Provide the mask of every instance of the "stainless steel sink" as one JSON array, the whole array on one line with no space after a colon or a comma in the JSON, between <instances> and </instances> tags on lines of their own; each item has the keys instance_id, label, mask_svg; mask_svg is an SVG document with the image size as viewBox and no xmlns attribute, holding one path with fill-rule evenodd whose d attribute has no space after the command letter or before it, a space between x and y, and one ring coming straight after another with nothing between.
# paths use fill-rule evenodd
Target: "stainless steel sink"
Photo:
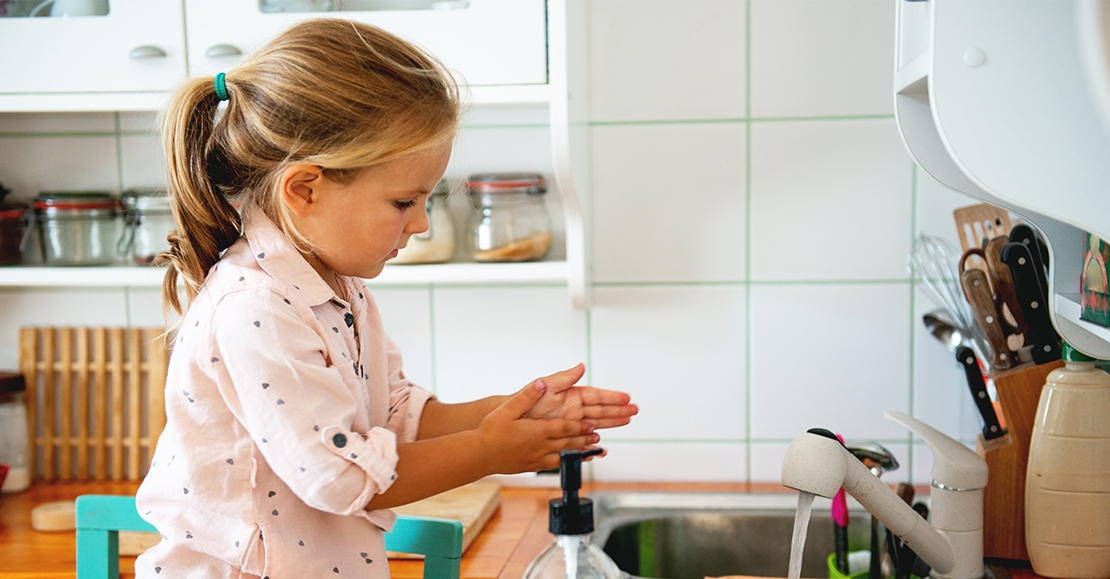
<instances>
[{"instance_id":1,"label":"stainless steel sink","mask_svg":"<svg viewBox=\"0 0 1110 579\"><path fill-rule=\"evenodd\" d=\"M698 579L730 575L787 577L797 498L796 493L754 494L732 493L600 492L590 495L595 507L595 540L623 570L634 577L674 579ZM802 578L828 577L826 558L833 550L833 527L829 500L818 497L814 504L803 556ZM849 544L852 550L867 549L870 541L870 515L857 505L850 509Z\"/></svg>"}]
</instances>

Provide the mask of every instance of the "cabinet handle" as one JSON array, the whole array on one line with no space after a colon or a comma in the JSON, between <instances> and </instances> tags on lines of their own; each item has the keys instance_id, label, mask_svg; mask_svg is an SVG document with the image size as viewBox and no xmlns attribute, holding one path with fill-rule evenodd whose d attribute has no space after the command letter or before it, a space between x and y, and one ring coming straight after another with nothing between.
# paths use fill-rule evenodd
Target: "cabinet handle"
<instances>
[{"instance_id":1,"label":"cabinet handle","mask_svg":"<svg viewBox=\"0 0 1110 579\"><path fill-rule=\"evenodd\" d=\"M211 58L235 56L242 56L242 51L233 45L227 44L218 44L210 47L205 51L205 56Z\"/></svg>"},{"instance_id":2,"label":"cabinet handle","mask_svg":"<svg viewBox=\"0 0 1110 579\"><path fill-rule=\"evenodd\" d=\"M158 58L166 57L167 53L163 50L154 46L146 45L134 48L129 53L130 58L135 59Z\"/></svg>"}]
</instances>

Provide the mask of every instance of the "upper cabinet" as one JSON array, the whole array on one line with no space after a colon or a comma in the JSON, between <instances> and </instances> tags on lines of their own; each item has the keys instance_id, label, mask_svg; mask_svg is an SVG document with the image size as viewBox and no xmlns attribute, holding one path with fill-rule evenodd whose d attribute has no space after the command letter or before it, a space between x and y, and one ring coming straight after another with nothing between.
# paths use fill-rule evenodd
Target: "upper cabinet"
<instances>
[{"instance_id":1,"label":"upper cabinet","mask_svg":"<svg viewBox=\"0 0 1110 579\"><path fill-rule=\"evenodd\" d=\"M186 0L185 5L190 72L194 75L210 75L233 68L248 54L297 21L318 17L338 16L377 25L419 45L441 58L445 65L472 86L505 85L541 85L547 83L546 9L544 0L501 0L421 1L344 0L340 3L320 2L324 6L342 7L342 12L269 12L277 2L262 0Z\"/></svg>"},{"instance_id":2,"label":"upper cabinet","mask_svg":"<svg viewBox=\"0 0 1110 579\"><path fill-rule=\"evenodd\" d=\"M994 0L898 0L898 11L895 86L895 112L905 143L918 164L936 180L961 193L1010 210L1040 230L1051 252L1048 305L1059 334L1080 350L1098 358L1110 359L1110 330L1079 319L1080 274L1085 231L1110 240L1110 42L1110 0L1027 0L1020 2L998 2Z\"/></svg>"},{"instance_id":3,"label":"upper cabinet","mask_svg":"<svg viewBox=\"0 0 1110 579\"><path fill-rule=\"evenodd\" d=\"M157 101L151 96L165 93L186 77L186 50L181 0L107 0L93 1L57 0L42 3L38 10L43 16L14 16L0 18L0 37L8 49L0 52L0 110L32 110L56 107L58 102L74 103L84 96L89 110L103 110L109 95L127 94L125 106Z\"/></svg>"}]
</instances>

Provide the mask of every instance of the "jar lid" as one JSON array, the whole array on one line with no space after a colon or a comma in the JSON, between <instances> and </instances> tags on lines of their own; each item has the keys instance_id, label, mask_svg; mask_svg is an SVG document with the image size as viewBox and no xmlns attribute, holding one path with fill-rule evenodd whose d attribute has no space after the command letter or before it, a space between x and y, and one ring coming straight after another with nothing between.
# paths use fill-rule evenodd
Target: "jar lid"
<instances>
[{"instance_id":1,"label":"jar lid","mask_svg":"<svg viewBox=\"0 0 1110 579\"><path fill-rule=\"evenodd\" d=\"M65 192L57 191L55 192L42 192L35 198L34 205L35 210L55 209L64 210L81 210L112 209L120 207L120 203L107 192L99 191L79 191Z\"/></svg>"},{"instance_id":2,"label":"jar lid","mask_svg":"<svg viewBox=\"0 0 1110 579\"><path fill-rule=\"evenodd\" d=\"M23 374L17 372L5 371L0 371L0 393L20 392L26 390L26 383Z\"/></svg>"},{"instance_id":3,"label":"jar lid","mask_svg":"<svg viewBox=\"0 0 1110 579\"><path fill-rule=\"evenodd\" d=\"M15 219L22 220L28 210L28 206L23 203L9 202L7 203L0 203L0 219L10 220Z\"/></svg>"},{"instance_id":4,"label":"jar lid","mask_svg":"<svg viewBox=\"0 0 1110 579\"><path fill-rule=\"evenodd\" d=\"M131 189L126 191L122 195L122 201L126 207L133 208L141 212L158 211L171 211L171 204L167 191L163 189Z\"/></svg>"},{"instance_id":5,"label":"jar lid","mask_svg":"<svg viewBox=\"0 0 1110 579\"><path fill-rule=\"evenodd\" d=\"M467 185L473 192L482 193L508 193L523 192L531 195L542 194L547 191L546 181L542 175L534 173L487 173L471 175L468 179Z\"/></svg>"}]
</instances>

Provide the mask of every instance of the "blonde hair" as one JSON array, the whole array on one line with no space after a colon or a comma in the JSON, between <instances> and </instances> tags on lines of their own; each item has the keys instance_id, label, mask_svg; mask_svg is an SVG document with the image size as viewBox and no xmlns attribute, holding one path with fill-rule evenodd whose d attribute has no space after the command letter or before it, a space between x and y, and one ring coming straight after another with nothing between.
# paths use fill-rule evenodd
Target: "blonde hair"
<instances>
[{"instance_id":1,"label":"blonde hair","mask_svg":"<svg viewBox=\"0 0 1110 579\"><path fill-rule=\"evenodd\" d=\"M169 235L170 249L157 257L156 265L170 265L163 282L163 303L180 314L183 310L177 288L179 275L183 279L189 302L195 297L209 270L242 233L242 222L235 204L254 204L267 214L300 249L306 247L278 194L277 177L293 162L321 166L328 178L350 183L362 169L454 139L459 117L459 92L453 78L435 58L395 36L370 25L339 19L316 19L294 25L225 76L227 104L221 115L213 77L191 79L178 89L162 123L167 169L167 185L177 226Z\"/></svg>"}]
</instances>

